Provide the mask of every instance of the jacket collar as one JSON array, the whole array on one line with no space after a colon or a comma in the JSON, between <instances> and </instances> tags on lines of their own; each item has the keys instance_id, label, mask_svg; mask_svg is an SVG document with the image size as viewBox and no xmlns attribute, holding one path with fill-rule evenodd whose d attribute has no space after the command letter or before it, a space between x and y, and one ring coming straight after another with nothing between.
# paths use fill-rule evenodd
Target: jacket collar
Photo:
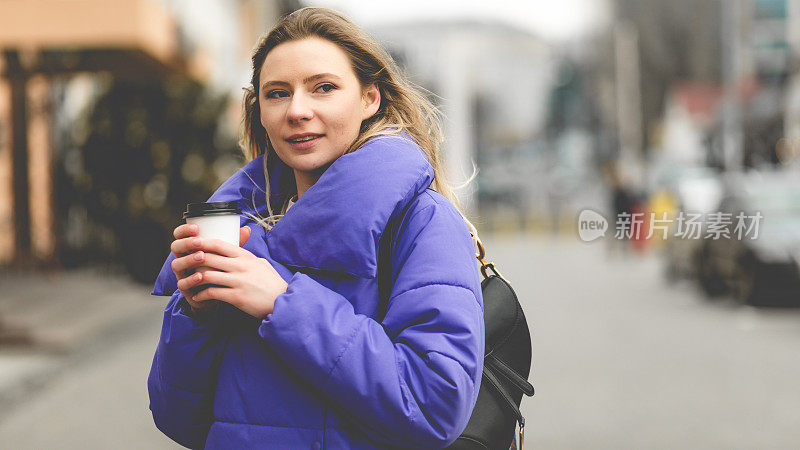
<instances>
[{"instance_id":1,"label":"jacket collar","mask_svg":"<svg viewBox=\"0 0 800 450\"><path fill-rule=\"evenodd\" d=\"M377 275L378 242L388 222L398 214L410 200L430 186L434 177L433 170L424 153L406 133L374 137L354 152L339 157L265 236L271 258L290 267L342 272L361 277L371 278Z\"/></svg>"},{"instance_id":2,"label":"jacket collar","mask_svg":"<svg viewBox=\"0 0 800 450\"><path fill-rule=\"evenodd\" d=\"M210 202L235 201L242 212L241 221L241 227L250 220L247 214L265 214L267 210L265 194L266 194L266 182L264 170L264 154L249 162L226 181L215 191L207 201ZM293 176L291 169L280 161L276 154L271 154L271 160L280 162L271 169L270 190L273 205L278 204L281 194L278 181L280 177Z\"/></svg>"}]
</instances>

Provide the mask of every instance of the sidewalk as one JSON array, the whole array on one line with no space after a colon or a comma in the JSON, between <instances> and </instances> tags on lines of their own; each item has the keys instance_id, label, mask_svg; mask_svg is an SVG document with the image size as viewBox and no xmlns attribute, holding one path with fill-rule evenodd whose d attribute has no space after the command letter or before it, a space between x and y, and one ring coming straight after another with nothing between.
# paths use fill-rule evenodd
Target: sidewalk
<instances>
[{"instance_id":1,"label":"sidewalk","mask_svg":"<svg viewBox=\"0 0 800 450\"><path fill-rule=\"evenodd\" d=\"M96 268L52 273L0 271L0 322L2 329L0 343L0 422L13 404L35 393L62 371L83 360L91 358L104 348L119 342L149 319L160 316L167 299L149 296L150 286L137 284L118 274L106 273Z\"/></svg>"}]
</instances>

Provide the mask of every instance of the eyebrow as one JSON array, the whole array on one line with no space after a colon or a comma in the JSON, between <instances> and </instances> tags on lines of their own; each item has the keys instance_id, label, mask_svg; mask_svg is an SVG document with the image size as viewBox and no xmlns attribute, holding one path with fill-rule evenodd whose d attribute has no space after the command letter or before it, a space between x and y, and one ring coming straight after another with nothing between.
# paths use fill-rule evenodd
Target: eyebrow
<instances>
[{"instance_id":1,"label":"eyebrow","mask_svg":"<svg viewBox=\"0 0 800 450\"><path fill-rule=\"evenodd\" d=\"M331 73L321 73L319 74L312 75L303 79L303 85L316 80L323 78L330 78L339 79L341 78ZM287 86L290 84L284 81L271 80L264 83L261 87L262 91L274 85L282 85Z\"/></svg>"}]
</instances>

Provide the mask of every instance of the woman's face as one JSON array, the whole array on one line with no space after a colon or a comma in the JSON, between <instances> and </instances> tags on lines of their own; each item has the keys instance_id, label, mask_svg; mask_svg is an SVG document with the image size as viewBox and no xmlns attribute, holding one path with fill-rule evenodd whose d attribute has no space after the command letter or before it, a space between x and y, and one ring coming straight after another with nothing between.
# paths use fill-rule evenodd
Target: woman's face
<instances>
[{"instance_id":1,"label":"woman's face","mask_svg":"<svg viewBox=\"0 0 800 450\"><path fill-rule=\"evenodd\" d=\"M282 161L295 170L296 177L310 177L315 181L328 166L346 151L358 136L361 123L376 112L380 103L380 94L375 84L363 89L352 68L348 55L337 45L325 39L312 37L306 39L284 42L273 48L267 55L261 69L259 102L261 114L261 122L272 146Z\"/></svg>"}]
</instances>

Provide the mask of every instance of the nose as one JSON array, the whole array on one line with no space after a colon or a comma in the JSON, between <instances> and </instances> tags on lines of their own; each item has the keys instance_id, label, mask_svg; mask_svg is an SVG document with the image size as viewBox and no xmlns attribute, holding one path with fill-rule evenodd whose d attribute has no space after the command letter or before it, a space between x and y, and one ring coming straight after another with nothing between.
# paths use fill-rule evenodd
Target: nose
<instances>
[{"instance_id":1,"label":"nose","mask_svg":"<svg viewBox=\"0 0 800 450\"><path fill-rule=\"evenodd\" d=\"M310 120L314 114L308 99L304 94L297 94L292 96L287 113L288 118L290 123L298 123L302 120Z\"/></svg>"}]
</instances>

